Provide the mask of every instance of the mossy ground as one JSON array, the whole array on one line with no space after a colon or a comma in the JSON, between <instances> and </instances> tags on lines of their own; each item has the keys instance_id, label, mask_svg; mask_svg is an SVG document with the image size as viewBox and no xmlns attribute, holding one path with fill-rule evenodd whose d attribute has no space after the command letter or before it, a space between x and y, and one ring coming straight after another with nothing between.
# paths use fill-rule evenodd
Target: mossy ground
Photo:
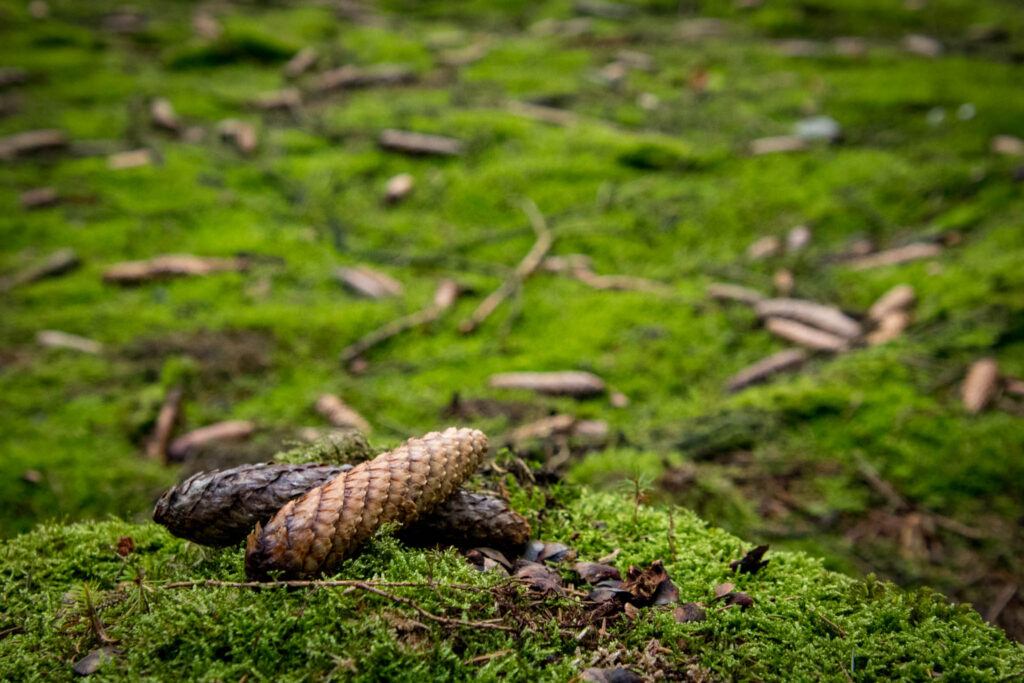
<instances>
[{"instance_id":1,"label":"mossy ground","mask_svg":"<svg viewBox=\"0 0 1024 683\"><path fill-rule=\"evenodd\" d=\"M894 0L819 2L780 0L741 10L730 2L640 3L626 20L592 19L585 35L549 34L550 21L573 17L572 2L383 3L358 21L318 3L224 3L211 10L224 28L219 39L194 37L192 3L146 2L142 31L116 34L103 21L123 3L53 0L46 20L32 19L24 2L0 2L1 62L28 70L30 81L5 92L0 134L58 126L79 144L74 152L0 166L0 270L10 273L60 247L74 247L85 262L75 273L0 294L0 500L0 535L12 536L48 519L145 518L158 491L177 479L178 471L143 459L140 449L168 385L186 384L184 429L233 418L255 419L267 439L319 420L311 406L318 392L333 391L371 420L380 446L436 428L451 394L532 400L551 409L609 421L615 447L573 464L569 480L605 487L638 472L656 483L651 497L683 504L740 536L821 554L830 568L878 573L906 584L926 584L986 610L1007 585L1022 585L1024 474L1020 417L996 410L968 417L957 401L955 387L974 358L992 354L1007 375L1024 376L1024 269L1020 268L1024 196L1013 172L1020 161L988 152L994 134L1023 134L1024 17L1013 2L936 0L915 11ZM861 312L893 284L912 283L920 299L909 334L890 344L811 364L805 372L732 396L721 391L728 375L783 346L760 329L749 310L708 303L704 286L722 278L769 291L774 270L791 269L797 294ZM556 235L554 254L587 253L600 273L622 273L665 281L675 296L595 291L573 280L540 274L474 336L459 336L456 325L528 249L534 237L520 207L526 197L538 204ZM246 102L283 84L281 63L306 44L318 46L325 65L402 63L421 75L414 85L354 92L308 103L298 116L256 114ZM247 252L264 256L251 271L123 289L101 283L100 273L110 263L177 251L215 257ZM478 291L425 332L408 333L371 352L366 373L350 375L337 362L338 351L367 331L428 302L437 279L447 275ZM516 396L485 386L493 371L591 369L632 399L629 406ZM857 273L826 258L864 237L883 247L953 230L962 240L929 261ZM796 154L750 157L745 145L813 114L828 114L843 124L844 143ZM378 150L374 138L387 126L448 135L467 142L467 155L452 160L412 159ZM403 281L407 293L399 299L369 302L346 293L330 276L335 265L368 263ZM914 507L980 529L979 539L941 528L922 531L907 512L888 510L859 473L866 462ZM783 234L799 222L813 227L813 244L801 253L747 265L743 252L756 237ZM189 145L150 129L148 101L167 96L187 124L206 127L205 141ZM108 350L98 357L36 347L39 329L60 329L102 341ZM216 139L215 122L235 116L257 125L261 146L248 158ZM557 103L582 117L564 129L514 115L508 100ZM654 71L631 71L618 89L596 77L624 46L653 56ZM685 438L715 420L739 432L727 451L695 455ZM726 37L684 41L678 25L698 14L729 19ZM490 46L483 59L455 70L435 66L438 52L479 42ZM155 165L115 172L97 152L152 148ZM21 212L18 192L52 184L65 199L58 207ZM418 186L406 203L388 207L380 200L387 177L412 172ZM906 33L928 33L946 44L947 55L933 60L900 49ZM790 37L821 41L819 57L785 56L777 42ZM835 55L829 40L864 35L870 50L860 59ZM999 623L1020 637L1024 629L1019 595L1002 611ZM998 28L999 40L975 41L974 24ZM477 423L493 435L509 426L500 418ZM661 99L654 111L639 106L642 92Z\"/></svg>"},{"instance_id":2,"label":"mossy ground","mask_svg":"<svg viewBox=\"0 0 1024 683\"><path fill-rule=\"evenodd\" d=\"M507 597L501 609L490 594L447 589L445 584L494 585L503 581L497 573L479 573L454 552L406 549L389 536L379 536L360 557L346 562L337 578L399 582L437 582L440 588L388 588L433 613L470 620L533 618L513 635L476 628L441 626L390 600L342 588L248 590L217 587L160 589L164 583L199 579L244 580L241 548L214 552L171 537L159 526L116 521L44 526L3 544L0 566L4 612L0 626L0 676L12 680L71 678L70 664L101 644L85 605L95 605L104 634L117 642L115 656L94 675L100 679L309 680L571 680L584 667L602 663L602 653L623 652L619 663L646 675L694 676L683 680L848 680L929 680L934 676L957 681L1009 680L1024 674L1024 649L987 625L968 606L957 606L926 590L906 592L876 580L858 581L824 570L820 561L799 553L771 553L769 566L753 576L732 574L728 563L750 548L734 536L709 527L690 512L675 514L674 557L669 545L669 517L665 510L641 507L634 523L633 504L624 496L563 490L554 496L565 504L548 505L541 524L535 512L545 499L514 488L514 499L549 539L570 543L587 560L621 549L614 563L622 569L663 559L683 601L710 602L705 622L682 624L673 619L670 607L643 609L635 620L620 619L599 636L600 624L588 624L568 598ZM746 612L712 603L715 585L729 580L756 601ZM124 559L115 551L121 536L130 535L136 549ZM653 638L665 649L656 657L643 655ZM16 625L25 629L11 634L5 630Z\"/></svg>"}]
</instances>

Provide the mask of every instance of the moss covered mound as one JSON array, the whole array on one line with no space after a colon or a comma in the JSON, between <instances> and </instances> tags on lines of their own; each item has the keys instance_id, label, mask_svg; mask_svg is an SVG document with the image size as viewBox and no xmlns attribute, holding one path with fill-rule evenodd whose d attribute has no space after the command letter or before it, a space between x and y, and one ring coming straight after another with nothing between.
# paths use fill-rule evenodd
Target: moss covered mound
<instances>
[{"instance_id":1,"label":"moss covered mound","mask_svg":"<svg viewBox=\"0 0 1024 683\"><path fill-rule=\"evenodd\" d=\"M930 591L907 592L876 580L858 581L825 570L819 561L799 553L769 552L770 564L755 575L734 574L728 564L748 549L738 538L708 526L691 513L676 513L672 532L668 511L635 506L629 498L607 494L562 492L558 503L533 518L543 538L568 543L587 561L621 549L613 563L621 569L662 559L683 601L707 602L705 622L677 623L670 607L645 608L635 616L590 624L577 598L529 595L521 588L483 590L509 581L496 572L479 573L454 551L409 549L383 533L332 579L437 584L380 588L436 616L514 628L512 632L434 622L407 603L361 590L333 587L252 589L220 586L164 588L167 583L199 580L244 581L241 548L213 551L174 538L157 525L113 521L39 527L0 546L3 612L0 616L0 679L12 680L73 678L73 664L103 646L109 653L92 678L248 680L570 680L588 666L610 666L610 656L647 678L694 680L1011 680L1024 675L1024 648L988 626L968 606L955 606ZM713 601L715 585L729 581L756 601L745 611ZM545 503L519 490L516 504L533 509Z\"/></svg>"}]
</instances>

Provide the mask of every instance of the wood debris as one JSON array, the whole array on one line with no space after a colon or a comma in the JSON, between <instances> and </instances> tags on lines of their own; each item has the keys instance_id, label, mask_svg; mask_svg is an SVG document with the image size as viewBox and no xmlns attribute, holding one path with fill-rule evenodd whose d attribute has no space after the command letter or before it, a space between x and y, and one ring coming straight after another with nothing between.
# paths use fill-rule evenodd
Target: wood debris
<instances>
[{"instance_id":1,"label":"wood debris","mask_svg":"<svg viewBox=\"0 0 1024 683\"><path fill-rule=\"evenodd\" d=\"M557 435L569 435L577 423L577 418L571 415L553 415L519 427L502 437L502 441L509 444L518 444L535 439L546 440Z\"/></svg>"},{"instance_id":2,"label":"wood debris","mask_svg":"<svg viewBox=\"0 0 1024 683\"><path fill-rule=\"evenodd\" d=\"M570 126L576 124L580 118L573 112L563 109L514 100L507 103L507 108L512 114L545 123L562 126Z\"/></svg>"},{"instance_id":3,"label":"wood debris","mask_svg":"<svg viewBox=\"0 0 1024 683\"><path fill-rule=\"evenodd\" d=\"M877 252L847 261L852 270L863 270L877 267L900 264L906 262L938 256L942 250L941 245L934 243L913 243L908 245L884 251Z\"/></svg>"},{"instance_id":4,"label":"wood debris","mask_svg":"<svg viewBox=\"0 0 1024 683\"><path fill-rule=\"evenodd\" d=\"M944 46L937 40L928 36L917 34L909 34L904 37L902 43L903 48L909 52L932 58L936 58L940 56L944 53Z\"/></svg>"},{"instance_id":5,"label":"wood debris","mask_svg":"<svg viewBox=\"0 0 1024 683\"><path fill-rule=\"evenodd\" d=\"M999 135L992 138L990 144L990 148L993 153L1010 156L1024 156L1024 140L1014 136L1006 135Z\"/></svg>"},{"instance_id":6,"label":"wood debris","mask_svg":"<svg viewBox=\"0 0 1024 683\"><path fill-rule=\"evenodd\" d=\"M808 355L805 351L798 349L789 349L774 354L744 369L727 380L726 387L730 393L734 392L764 380L775 373L798 368L807 360Z\"/></svg>"},{"instance_id":7,"label":"wood debris","mask_svg":"<svg viewBox=\"0 0 1024 683\"><path fill-rule=\"evenodd\" d=\"M772 236L766 236L757 240L747 248L746 255L749 260L758 260L776 255L781 251L781 242L778 237Z\"/></svg>"},{"instance_id":8,"label":"wood debris","mask_svg":"<svg viewBox=\"0 0 1024 683\"><path fill-rule=\"evenodd\" d=\"M183 390L179 385L168 389L163 403L157 417L153 432L146 444L145 449L147 457L166 461L168 456L168 447L174 427L179 418L183 394Z\"/></svg>"},{"instance_id":9,"label":"wood debris","mask_svg":"<svg viewBox=\"0 0 1024 683\"><path fill-rule=\"evenodd\" d=\"M258 138L255 128L251 125L237 119L227 119L222 121L218 125L218 131L222 139L231 143L242 153L247 155L252 153L258 147Z\"/></svg>"},{"instance_id":10,"label":"wood debris","mask_svg":"<svg viewBox=\"0 0 1024 683\"><path fill-rule=\"evenodd\" d=\"M875 329L867 335L866 340L869 345L875 345L887 343L899 337L909 326L911 319L909 312L901 310L894 310L884 314L877 322Z\"/></svg>"},{"instance_id":11,"label":"wood debris","mask_svg":"<svg viewBox=\"0 0 1024 683\"><path fill-rule=\"evenodd\" d=\"M589 372L577 371L562 371L558 372L525 372L503 373L492 375L489 379L490 387L501 388L524 389L544 394L563 395L578 397L585 397L599 394L605 391L605 382L599 377Z\"/></svg>"},{"instance_id":12,"label":"wood debris","mask_svg":"<svg viewBox=\"0 0 1024 683\"><path fill-rule=\"evenodd\" d=\"M416 73L403 66L387 64L382 64L369 67L360 67L349 65L321 73L313 84L313 90L321 95L340 90L356 89L369 87L399 85L413 82L416 78Z\"/></svg>"},{"instance_id":13,"label":"wood debris","mask_svg":"<svg viewBox=\"0 0 1024 683\"><path fill-rule=\"evenodd\" d=\"M213 15L208 12L200 10L193 15L192 22L192 30L197 37L208 40L215 40L223 34L223 29L221 25Z\"/></svg>"},{"instance_id":14,"label":"wood debris","mask_svg":"<svg viewBox=\"0 0 1024 683\"><path fill-rule=\"evenodd\" d=\"M39 187L19 193L19 202L23 210L29 210L51 206L59 203L59 197L56 190L51 187Z\"/></svg>"},{"instance_id":15,"label":"wood debris","mask_svg":"<svg viewBox=\"0 0 1024 683\"><path fill-rule=\"evenodd\" d=\"M791 294L795 284L794 277L791 271L787 269L782 269L777 271L773 275L773 284L777 293L782 297L786 297Z\"/></svg>"},{"instance_id":16,"label":"wood debris","mask_svg":"<svg viewBox=\"0 0 1024 683\"><path fill-rule=\"evenodd\" d=\"M998 365L993 358L983 358L974 362L971 366L961 388L961 397L966 410L971 414L976 414L982 411L994 397L998 386L999 374Z\"/></svg>"},{"instance_id":17,"label":"wood debris","mask_svg":"<svg viewBox=\"0 0 1024 683\"><path fill-rule=\"evenodd\" d=\"M486 40L480 40L470 45L462 48L443 51L438 57L437 61L441 66L455 67L464 66L470 64L479 60L486 56L490 48L490 43Z\"/></svg>"},{"instance_id":18,"label":"wood debris","mask_svg":"<svg viewBox=\"0 0 1024 683\"><path fill-rule=\"evenodd\" d=\"M25 69L18 67L4 67L0 69L0 89L5 89L9 87L24 84L29 80L29 74Z\"/></svg>"},{"instance_id":19,"label":"wood debris","mask_svg":"<svg viewBox=\"0 0 1024 683\"><path fill-rule=\"evenodd\" d=\"M1024 396L1024 380L1010 377L1005 377L1004 379L1005 389L1006 393L1016 396Z\"/></svg>"},{"instance_id":20,"label":"wood debris","mask_svg":"<svg viewBox=\"0 0 1024 683\"><path fill-rule=\"evenodd\" d=\"M756 155L803 151L807 149L808 145L807 141L802 138L795 136L776 136L756 139L751 142L749 147L751 154Z\"/></svg>"},{"instance_id":21,"label":"wood debris","mask_svg":"<svg viewBox=\"0 0 1024 683\"><path fill-rule=\"evenodd\" d=\"M844 314L837 308L801 299L778 298L761 300L754 306L759 317L774 317L787 318L801 322L849 339L853 339L861 336L862 330L860 323Z\"/></svg>"},{"instance_id":22,"label":"wood debris","mask_svg":"<svg viewBox=\"0 0 1024 683\"><path fill-rule=\"evenodd\" d=\"M280 110L294 112L301 108L302 100L300 91L296 88L286 88L262 93L251 102L252 106L256 108L269 111Z\"/></svg>"},{"instance_id":23,"label":"wood debris","mask_svg":"<svg viewBox=\"0 0 1024 683\"><path fill-rule=\"evenodd\" d=\"M402 295L404 288L400 282L384 274L362 265L338 268L335 274L336 278L353 291L364 296L374 299L378 299Z\"/></svg>"},{"instance_id":24,"label":"wood debris","mask_svg":"<svg viewBox=\"0 0 1024 683\"><path fill-rule=\"evenodd\" d=\"M443 279L439 285L431 305L417 312L399 318L365 335L342 351L340 358L343 363L349 364L358 359L370 349L397 335L414 328L425 325L439 318L444 311L453 306L459 295L460 289L457 283L449 279Z\"/></svg>"},{"instance_id":25,"label":"wood debris","mask_svg":"<svg viewBox=\"0 0 1024 683\"><path fill-rule=\"evenodd\" d=\"M537 237L535 243L517 266L510 277L497 289L482 301L468 319L462 322L459 329L462 334L472 333L506 299L521 286L523 282L533 274L543 261L553 243L553 236L543 216L532 201L528 201L523 204Z\"/></svg>"},{"instance_id":26,"label":"wood debris","mask_svg":"<svg viewBox=\"0 0 1024 683\"><path fill-rule=\"evenodd\" d=\"M315 406L316 411L330 422L334 427L343 428L352 428L357 429L365 434L372 432L372 425L356 411L347 405L337 396L330 394L322 394L317 400Z\"/></svg>"},{"instance_id":27,"label":"wood debris","mask_svg":"<svg viewBox=\"0 0 1024 683\"><path fill-rule=\"evenodd\" d=\"M252 421L238 420L217 423L199 428L176 438L169 445L167 449L167 457L169 461L179 462L184 460L188 452L194 447L214 441L227 441L244 439L252 435L256 429L256 425Z\"/></svg>"},{"instance_id":28,"label":"wood debris","mask_svg":"<svg viewBox=\"0 0 1024 683\"><path fill-rule=\"evenodd\" d=\"M171 132L178 133L181 129L181 123L170 101L162 97L154 99L151 103L150 108L150 114L154 126Z\"/></svg>"},{"instance_id":29,"label":"wood debris","mask_svg":"<svg viewBox=\"0 0 1024 683\"><path fill-rule=\"evenodd\" d=\"M836 54L841 56L853 58L858 58L866 56L868 52L868 45L864 38L852 36L836 37L832 42L832 46Z\"/></svg>"},{"instance_id":30,"label":"wood debris","mask_svg":"<svg viewBox=\"0 0 1024 683\"><path fill-rule=\"evenodd\" d=\"M39 263L0 281L0 291L7 291L15 287L35 282L40 280L59 276L72 271L81 265L81 260L76 251L70 248L64 248L52 253Z\"/></svg>"},{"instance_id":31,"label":"wood debris","mask_svg":"<svg viewBox=\"0 0 1024 683\"><path fill-rule=\"evenodd\" d=\"M90 354L100 354L103 350L103 346L100 342L81 336L55 330L42 330L36 333L36 342L45 347L56 348L66 348Z\"/></svg>"},{"instance_id":32,"label":"wood debris","mask_svg":"<svg viewBox=\"0 0 1024 683\"><path fill-rule=\"evenodd\" d=\"M811 349L830 351L844 351L849 349L849 340L843 337L829 333L802 323L784 318L768 317L766 321L766 329L773 334Z\"/></svg>"},{"instance_id":33,"label":"wood debris","mask_svg":"<svg viewBox=\"0 0 1024 683\"><path fill-rule=\"evenodd\" d=\"M186 276L200 276L218 272L243 271L249 267L249 261L244 258L226 258L200 257L189 255L163 255L146 260L123 262L110 267L102 275L105 282L123 285L135 285L150 281Z\"/></svg>"},{"instance_id":34,"label":"wood debris","mask_svg":"<svg viewBox=\"0 0 1024 683\"><path fill-rule=\"evenodd\" d=\"M399 202L411 193L415 186L414 177L409 173L401 173L391 178L387 181L385 193L385 201L390 204L395 204Z\"/></svg>"},{"instance_id":35,"label":"wood debris","mask_svg":"<svg viewBox=\"0 0 1024 683\"><path fill-rule=\"evenodd\" d=\"M763 300L766 296L755 290L737 285L726 283L713 283L707 287L707 295L714 299L728 301L735 301L747 304L754 305Z\"/></svg>"},{"instance_id":36,"label":"wood debris","mask_svg":"<svg viewBox=\"0 0 1024 683\"><path fill-rule=\"evenodd\" d=\"M12 160L19 157L65 148L68 144L68 139L62 131L55 129L43 129L14 134L0 139L0 160Z\"/></svg>"},{"instance_id":37,"label":"wood debris","mask_svg":"<svg viewBox=\"0 0 1024 683\"><path fill-rule=\"evenodd\" d=\"M573 9L576 13L610 20L621 20L630 16L635 9L629 5L609 0L578 0L573 4Z\"/></svg>"},{"instance_id":38,"label":"wood debris","mask_svg":"<svg viewBox=\"0 0 1024 683\"><path fill-rule=\"evenodd\" d=\"M913 307L916 302L916 295L913 286L902 284L894 287L881 296L871 307L868 312L868 319L878 322L882 320L891 313L902 311Z\"/></svg>"},{"instance_id":39,"label":"wood debris","mask_svg":"<svg viewBox=\"0 0 1024 683\"><path fill-rule=\"evenodd\" d=\"M38 20L44 19L48 17L50 13L50 8L48 3L44 0L31 0L28 5L28 9L29 15Z\"/></svg>"},{"instance_id":40,"label":"wood debris","mask_svg":"<svg viewBox=\"0 0 1024 683\"><path fill-rule=\"evenodd\" d=\"M578 254L573 255L549 257L544 260L543 265L546 271L568 274L587 285L599 290L622 291L643 291L667 296L672 294L672 288L659 282L630 276L618 275L598 275L592 271L589 257Z\"/></svg>"},{"instance_id":41,"label":"wood debris","mask_svg":"<svg viewBox=\"0 0 1024 683\"><path fill-rule=\"evenodd\" d=\"M318 55L314 47L305 47L298 52L284 65L284 75L289 78L295 78L307 71L315 65L318 59Z\"/></svg>"},{"instance_id":42,"label":"wood debris","mask_svg":"<svg viewBox=\"0 0 1024 683\"><path fill-rule=\"evenodd\" d=\"M385 129L380 135L379 144L383 149L413 155L446 155L453 156L463 154L464 146L461 141L439 136L389 129Z\"/></svg>"},{"instance_id":43,"label":"wood debris","mask_svg":"<svg viewBox=\"0 0 1024 683\"><path fill-rule=\"evenodd\" d=\"M683 40L693 42L713 38L726 38L732 30L732 24L726 20L706 17L699 17L678 22L674 33Z\"/></svg>"},{"instance_id":44,"label":"wood debris","mask_svg":"<svg viewBox=\"0 0 1024 683\"><path fill-rule=\"evenodd\" d=\"M792 252L799 251L808 246L811 240L811 232L809 228L803 225L798 225L791 229L787 235L787 251Z\"/></svg>"},{"instance_id":45,"label":"wood debris","mask_svg":"<svg viewBox=\"0 0 1024 683\"><path fill-rule=\"evenodd\" d=\"M110 170L122 170L141 167L152 164L153 160L152 153L147 149L138 149L112 154L107 159L107 165Z\"/></svg>"},{"instance_id":46,"label":"wood debris","mask_svg":"<svg viewBox=\"0 0 1024 683\"><path fill-rule=\"evenodd\" d=\"M650 71L654 69L654 60L652 56L646 53L634 50L622 49L616 53L616 60L620 63L632 69L646 71Z\"/></svg>"}]
</instances>

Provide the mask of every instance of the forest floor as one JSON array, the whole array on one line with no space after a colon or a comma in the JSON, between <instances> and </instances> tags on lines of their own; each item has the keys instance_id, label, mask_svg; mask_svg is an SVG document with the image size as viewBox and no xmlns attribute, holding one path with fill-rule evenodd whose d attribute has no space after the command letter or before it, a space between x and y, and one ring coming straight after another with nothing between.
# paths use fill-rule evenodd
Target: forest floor
<instances>
[{"instance_id":1,"label":"forest floor","mask_svg":"<svg viewBox=\"0 0 1024 683\"><path fill-rule=\"evenodd\" d=\"M230 419L253 423L245 448L192 448L185 469L265 457L328 422L314 408L320 394L335 394L367 420L380 447L453 423L479 427L523 459L534 478L642 493L648 503L680 505L744 539L821 556L827 568L931 588L975 608L1017 640L1024 639L1024 402L1014 378L1024 378L1024 16L1015 2L997 0L696 2L468 2L148 3L0 1L0 136L56 128L63 138L0 140L0 319L0 537L13 537L46 520L147 519L158 492L181 478L182 466L145 453L162 406L179 389L183 400L173 435ZM896 285L910 284L917 295L908 327L889 342L813 354L798 368L731 394L726 382L744 367L793 345L769 333L751 306L708 296L714 282L836 305L867 329L871 304ZM565 370L594 372L608 388L582 400L489 386L495 372ZM103 276L114 264L168 254L226 258L228 271L123 285ZM340 354L365 333L427 306L444 278L456 280L463 293L451 309L344 362ZM547 259L475 331L459 331L486 295L508 281L541 234L552 239ZM977 414L964 409L960 389L972 363L989 356L999 365L996 391ZM412 156L379 143L386 128L459 140L457 154ZM335 277L338 267L367 266L400 282L401 292L379 298L360 296ZM536 439L512 431L553 414L575 418ZM910 245L923 257L888 265L859 260ZM27 272L64 248L75 256L47 278ZM102 345L55 348L45 329L79 335ZM409 195L386 201L388 180L407 172L415 183ZM304 71L294 57L306 47L316 52Z\"/></svg>"}]
</instances>

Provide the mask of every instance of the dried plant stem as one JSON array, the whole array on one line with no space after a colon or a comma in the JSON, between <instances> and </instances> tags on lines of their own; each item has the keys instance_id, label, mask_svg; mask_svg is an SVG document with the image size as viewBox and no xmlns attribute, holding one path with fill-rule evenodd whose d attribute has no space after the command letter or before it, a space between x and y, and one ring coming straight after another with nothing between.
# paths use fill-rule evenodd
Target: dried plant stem
<instances>
[{"instance_id":1,"label":"dried plant stem","mask_svg":"<svg viewBox=\"0 0 1024 683\"><path fill-rule=\"evenodd\" d=\"M471 333L495 311L499 305L515 292L538 268L553 244L553 236L542 214L532 200L526 200L523 207L537 236L535 243L510 276L501 286L481 302L471 316L460 325L460 332L467 334Z\"/></svg>"},{"instance_id":2,"label":"dried plant stem","mask_svg":"<svg viewBox=\"0 0 1024 683\"><path fill-rule=\"evenodd\" d=\"M372 348L404 332L430 323L438 319L454 303L458 293L457 285L449 280L444 280L441 284L434 302L423 309L394 320L375 330L365 335L344 349L340 356L342 363L347 364L358 358ZM449 300L440 301L440 295L444 290L454 288L454 293Z\"/></svg>"},{"instance_id":3,"label":"dried plant stem","mask_svg":"<svg viewBox=\"0 0 1024 683\"><path fill-rule=\"evenodd\" d=\"M438 586L434 584L407 582L370 582L354 580L320 581L316 580L297 580L266 583L256 582L234 582L211 580L201 580L169 583L161 586L162 589L210 587L249 589L258 589L274 587L342 587L364 591L410 607L421 616L427 619L446 626L461 626L506 632L513 632L517 629L487 621L471 621L441 616L428 611L411 599L396 595L382 588ZM487 593L490 589L463 584L452 584L445 587Z\"/></svg>"}]
</instances>

